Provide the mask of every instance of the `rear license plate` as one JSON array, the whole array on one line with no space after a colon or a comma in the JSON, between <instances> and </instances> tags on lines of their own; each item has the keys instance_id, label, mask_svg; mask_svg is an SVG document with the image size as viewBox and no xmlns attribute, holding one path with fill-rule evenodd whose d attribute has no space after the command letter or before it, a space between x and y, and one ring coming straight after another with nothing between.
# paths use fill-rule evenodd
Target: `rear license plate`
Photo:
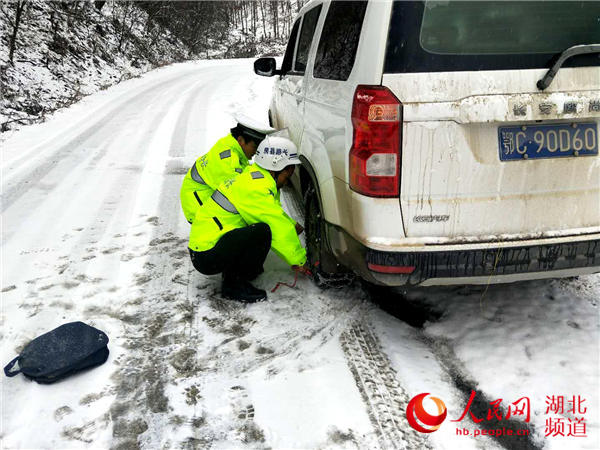
<instances>
[{"instance_id":1,"label":"rear license plate","mask_svg":"<svg viewBox=\"0 0 600 450\"><path fill-rule=\"evenodd\" d=\"M498 127L499 153L501 161L506 161L527 159L583 156L598 155L598 133L596 123L577 123L575 124L531 125L504 127Z\"/></svg>"}]
</instances>

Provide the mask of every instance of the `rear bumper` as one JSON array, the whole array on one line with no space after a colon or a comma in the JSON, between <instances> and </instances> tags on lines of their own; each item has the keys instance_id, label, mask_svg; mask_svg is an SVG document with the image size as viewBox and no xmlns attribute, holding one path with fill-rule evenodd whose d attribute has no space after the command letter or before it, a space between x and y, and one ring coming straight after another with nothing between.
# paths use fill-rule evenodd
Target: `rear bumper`
<instances>
[{"instance_id":1,"label":"rear bumper","mask_svg":"<svg viewBox=\"0 0 600 450\"><path fill-rule=\"evenodd\" d=\"M583 236L575 241L571 239L567 242L531 244L524 245L516 241L514 246L507 246L506 242L501 245L490 243L484 248L471 248L467 245L460 249L447 250L423 249L402 252L377 250L366 247L340 228L328 225L328 237L332 250L338 259L364 279L375 284L392 286L411 285L493 284L536 279L567 277L600 272L600 240L597 235L587 237ZM382 273L383 268L405 272L411 267L415 269L410 273Z\"/></svg>"}]
</instances>

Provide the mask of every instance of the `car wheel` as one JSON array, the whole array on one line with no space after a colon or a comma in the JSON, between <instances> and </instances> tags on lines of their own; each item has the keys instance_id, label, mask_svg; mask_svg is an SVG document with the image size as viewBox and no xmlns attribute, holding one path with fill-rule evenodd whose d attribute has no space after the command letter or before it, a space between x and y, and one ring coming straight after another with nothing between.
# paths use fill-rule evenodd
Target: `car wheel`
<instances>
[{"instance_id":1,"label":"car wheel","mask_svg":"<svg viewBox=\"0 0 600 450\"><path fill-rule=\"evenodd\" d=\"M305 235L307 255L307 262L314 276L315 283L320 287L340 287L349 284L354 277L345 270L337 261L335 257L330 251L326 240L325 225L319 203L318 197L314 186L310 184L304 195L305 217Z\"/></svg>"}]
</instances>

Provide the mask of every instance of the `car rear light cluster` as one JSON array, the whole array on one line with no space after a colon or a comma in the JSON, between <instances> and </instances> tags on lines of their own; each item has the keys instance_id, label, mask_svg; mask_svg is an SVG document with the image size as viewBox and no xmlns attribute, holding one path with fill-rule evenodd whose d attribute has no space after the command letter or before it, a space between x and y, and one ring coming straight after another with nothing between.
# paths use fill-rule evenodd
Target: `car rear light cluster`
<instances>
[{"instance_id":1,"label":"car rear light cluster","mask_svg":"<svg viewBox=\"0 0 600 450\"><path fill-rule=\"evenodd\" d=\"M388 88L381 86L373 86L359 85L355 91L352 110L353 141L350 153L349 169L351 189L364 195L375 197L399 197L400 159L400 150L402 119L402 104Z\"/></svg>"}]
</instances>

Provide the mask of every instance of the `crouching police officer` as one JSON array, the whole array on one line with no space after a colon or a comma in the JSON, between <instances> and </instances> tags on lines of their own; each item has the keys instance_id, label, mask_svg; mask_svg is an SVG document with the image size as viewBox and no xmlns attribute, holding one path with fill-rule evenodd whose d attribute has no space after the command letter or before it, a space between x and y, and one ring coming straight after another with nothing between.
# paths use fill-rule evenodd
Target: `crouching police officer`
<instances>
[{"instance_id":1,"label":"crouching police officer","mask_svg":"<svg viewBox=\"0 0 600 450\"><path fill-rule=\"evenodd\" d=\"M267 137L259 146L252 165L247 166L240 175L222 183L198 210L192 224L189 247L192 263L199 272L207 275L223 273L222 296L249 303L266 299L266 292L251 285L248 281L257 277L263 270L263 265L270 248L295 269L305 270L306 253L297 235L303 230L284 211L279 200L279 189L286 184L299 161L296 147L290 140L280 137Z\"/></svg>"},{"instance_id":2,"label":"crouching police officer","mask_svg":"<svg viewBox=\"0 0 600 450\"><path fill-rule=\"evenodd\" d=\"M210 196L220 183L237 175L249 164L249 160L255 154L257 147L267 134L276 131L272 128L266 127L244 116L239 116L237 125L230 130L230 134L220 139L207 153L196 160L184 178L180 192L181 207L188 222L192 223L197 210Z\"/></svg>"}]
</instances>

